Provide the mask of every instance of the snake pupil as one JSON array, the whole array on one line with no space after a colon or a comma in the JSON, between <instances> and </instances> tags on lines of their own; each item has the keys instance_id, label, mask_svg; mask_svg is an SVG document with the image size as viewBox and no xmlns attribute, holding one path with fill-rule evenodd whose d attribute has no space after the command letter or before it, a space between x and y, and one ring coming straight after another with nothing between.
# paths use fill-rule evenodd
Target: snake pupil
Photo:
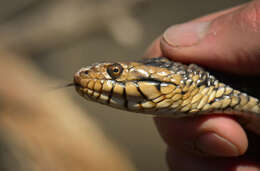
<instances>
[{"instance_id":1,"label":"snake pupil","mask_svg":"<svg viewBox=\"0 0 260 171\"><path fill-rule=\"evenodd\" d=\"M123 67L119 64L117 63L116 63L109 65L107 68L107 72L113 80L114 79L115 79L119 77L123 71Z\"/></svg>"},{"instance_id":2,"label":"snake pupil","mask_svg":"<svg viewBox=\"0 0 260 171\"><path fill-rule=\"evenodd\" d=\"M113 72L117 73L119 70L118 68L115 68Z\"/></svg>"}]
</instances>

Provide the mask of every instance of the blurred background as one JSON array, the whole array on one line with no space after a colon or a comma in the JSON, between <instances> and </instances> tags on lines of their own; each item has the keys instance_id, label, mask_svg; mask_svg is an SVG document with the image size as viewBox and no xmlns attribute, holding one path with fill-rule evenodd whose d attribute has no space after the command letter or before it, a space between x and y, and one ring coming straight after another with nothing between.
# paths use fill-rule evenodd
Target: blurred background
<instances>
[{"instance_id":1,"label":"blurred background","mask_svg":"<svg viewBox=\"0 0 260 171\"><path fill-rule=\"evenodd\" d=\"M81 67L100 61L134 60L140 58L148 45L170 25L184 22L209 13L231 7L235 5L247 2L246 0L220 0L216 1L200 0L193 1L185 0L166 0L162 1L142 0L61 0L11 0L13 1L0 1L0 75L2 79L0 87L0 170L95 170L164 171L168 170L165 160L165 153L166 147L160 138L151 118L149 117L121 111L87 101L77 95L73 88L66 88L53 91L54 87L71 82L74 73Z\"/></svg>"}]
</instances>

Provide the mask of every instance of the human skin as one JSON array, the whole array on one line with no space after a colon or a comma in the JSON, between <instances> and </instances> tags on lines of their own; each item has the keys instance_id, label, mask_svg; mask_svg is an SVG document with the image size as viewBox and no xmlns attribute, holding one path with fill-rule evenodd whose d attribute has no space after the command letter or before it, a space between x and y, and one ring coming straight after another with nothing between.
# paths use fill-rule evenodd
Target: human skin
<instances>
[{"instance_id":1,"label":"human skin","mask_svg":"<svg viewBox=\"0 0 260 171\"><path fill-rule=\"evenodd\" d=\"M188 63L194 63L214 69L242 75L259 75L260 79L260 0L255 0L245 4L212 14L181 24L170 27L160 36L154 41L145 53L145 57L152 57L165 56L173 60ZM260 170L260 136L246 132L234 118L222 115L211 115L201 117L177 119L165 118L155 118L156 125L162 137L168 146L167 155L167 159L169 166L172 170L184 171L189 170L197 170L201 171L208 170L224 171L228 170L237 171L253 171ZM248 142L252 142L257 145L250 146L250 152L248 152Z\"/></svg>"}]
</instances>

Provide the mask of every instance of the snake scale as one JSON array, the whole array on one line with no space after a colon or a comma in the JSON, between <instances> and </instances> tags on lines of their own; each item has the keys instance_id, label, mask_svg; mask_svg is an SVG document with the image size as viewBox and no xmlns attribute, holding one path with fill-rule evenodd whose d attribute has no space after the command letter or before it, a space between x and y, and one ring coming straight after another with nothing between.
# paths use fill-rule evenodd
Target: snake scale
<instances>
[{"instance_id":1,"label":"snake scale","mask_svg":"<svg viewBox=\"0 0 260 171\"><path fill-rule=\"evenodd\" d=\"M147 59L131 62L104 62L81 68L74 76L74 82L73 84L80 95L87 99L121 109L144 114L150 114L162 117L173 117L177 118L182 117L195 116L207 114L225 114L234 116L245 128L254 132L260 134L260 104L259 99L232 87L218 80L215 76L208 72L198 65L192 64L187 65L172 61L164 57Z\"/></svg>"}]
</instances>

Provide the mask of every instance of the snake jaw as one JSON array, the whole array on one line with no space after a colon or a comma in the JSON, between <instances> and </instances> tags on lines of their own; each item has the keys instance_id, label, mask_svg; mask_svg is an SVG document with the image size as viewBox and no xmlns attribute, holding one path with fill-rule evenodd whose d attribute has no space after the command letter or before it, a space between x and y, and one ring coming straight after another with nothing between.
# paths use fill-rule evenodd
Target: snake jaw
<instances>
[{"instance_id":1,"label":"snake jaw","mask_svg":"<svg viewBox=\"0 0 260 171\"><path fill-rule=\"evenodd\" d=\"M73 80L75 88L75 89L78 93L80 95L83 97L85 96L84 87L82 84L82 80L81 75L82 77L82 72L88 71L85 69L87 68L83 68L79 70L79 71L74 74L74 78Z\"/></svg>"}]
</instances>

